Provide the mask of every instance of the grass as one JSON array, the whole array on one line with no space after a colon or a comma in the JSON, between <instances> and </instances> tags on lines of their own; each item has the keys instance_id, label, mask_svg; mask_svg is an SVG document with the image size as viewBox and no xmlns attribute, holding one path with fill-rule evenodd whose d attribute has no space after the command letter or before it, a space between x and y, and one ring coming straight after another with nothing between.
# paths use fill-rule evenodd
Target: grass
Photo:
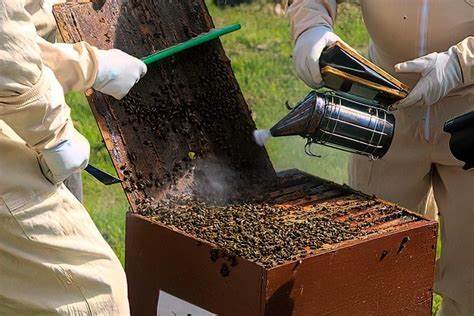
<instances>
[{"instance_id":1,"label":"grass","mask_svg":"<svg viewBox=\"0 0 474 316\"><path fill-rule=\"evenodd\" d=\"M220 9L210 6L211 13L217 25L223 25L233 23L241 23L243 27L241 31L227 36L222 39L243 92L254 114L254 118L259 128L269 128L289 111L285 108L285 100L292 104L300 100L310 91L296 76L291 59L292 47L288 19L273 16L271 6L263 4L255 4L234 8ZM274 139L268 143L267 148L273 163L277 169L298 168L331 180L341 183L346 181L348 156L343 153L326 148L318 147L314 150L322 155L322 159L311 158L304 153L304 141L297 137ZM348 35L343 38L357 48L366 48L368 40L359 10L343 10L337 22L336 30Z\"/></svg>"},{"instance_id":2,"label":"grass","mask_svg":"<svg viewBox=\"0 0 474 316\"><path fill-rule=\"evenodd\" d=\"M259 128L268 128L287 113L285 102L295 103L304 97L310 90L296 77L291 60L292 46L287 19L275 16L270 5L256 1L256 3L235 8L218 9L209 2L209 8L217 27L235 23L242 23L242 30L226 36L222 39L226 52L231 59L233 68L245 97L254 114L254 118ZM341 152L319 146L315 149L323 158L312 158L304 155L304 140L297 138L283 138L269 141L267 149L276 169L298 168L327 179L342 183L347 180L347 171L348 155ZM124 220L128 205L120 186L104 187L88 175L84 175L85 204L100 231L116 253L120 260L124 262ZM67 96L67 100L73 110L73 117L79 130L89 139L92 148L91 163L114 174L113 168L84 95L73 93ZM368 36L358 6L351 4L339 5L339 12L335 30L342 39L364 54L367 52Z\"/></svg>"}]
</instances>

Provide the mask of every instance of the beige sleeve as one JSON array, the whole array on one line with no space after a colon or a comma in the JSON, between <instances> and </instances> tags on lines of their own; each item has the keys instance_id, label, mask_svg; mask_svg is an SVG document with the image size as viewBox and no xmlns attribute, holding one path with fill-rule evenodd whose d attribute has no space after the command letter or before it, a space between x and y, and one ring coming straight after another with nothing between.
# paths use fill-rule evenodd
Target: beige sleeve
<instances>
[{"instance_id":1,"label":"beige sleeve","mask_svg":"<svg viewBox=\"0 0 474 316\"><path fill-rule=\"evenodd\" d=\"M72 91L84 91L92 86L95 80L97 69L97 60L93 48L86 43L82 42L74 44L64 44L56 43L56 36L57 28L52 11L52 4L67 2L64 0L50 0L46 1L32 0L26 0L25 4L25 8L31 17L31 21L35 26L38 35L37 42L41 52L41 58L44 64L51 69L62 86L65 93Z\"/></svg>"},{"instance_id":2,"label":"beige sleeve","mask_svg":"<svg viewBox=\"0 0 474 316\"><path fill-rule=\"evenodd\" d=\"M325 25L332 28L336 17L337 7L337 2L341 2L334 0L294 0L292 4L288 7L287 12L291 26L292 37L294 41L306 30L312 27L320 25Z\"/></svg>"},{"instance_id":3,"label":"beige sleeve","mask_svg":"<svg viewBox=\"0 0 474 316\"><path fill-rule=\"evenodd\" d=\"M23 0L25 3L25 8L27 12L31 15L31 20L35 26L38 35L47 40L51 42L55 42L57 34L57 28L55 19L52 13L52 6L55 4L64 1L52 0Z\"/></svg>"},{"instance_id":4,"label":"beige sleeve","mask_svg":"<svg viewBox=\"0 0 474 316\"><path fill-rule=\"evenodd\" d=\"M465 86L472 85L474 84L474 36L470 36L458 44L456 46L456 50L461 67L463 76L463 82Z\"/></svg>"},{"instance_id":5,"label":"beige sleeve","mask_svg":"<svg viewBox=\"0 0 474 316\"><path fill-rule=\"evenodd\" d=\"M67 140L74 130L70 116L70 110L65 102L62 88L49 68L42 63L40 49L36 43L37 34L30 15L23 6L23 1L13 0L0 0L0 119L10 126L29 146L39 152L53 147Z\"/></svg>"},{"instance_id":6,"label":"beige sleeve","mask_svg":"<svg viewBox=\"0 0 474 316\"><path fill-rule=\"evenodd\" d=\"M43 62L47 66L53 71L63 88L65 93L72 91L84 91L91 88L96 78L98 68L98 64L94 48L85 42L80 42L75 44L53 43L49 43L38 36L37 41L40 49Z\"/></svg>"}]
</instances>

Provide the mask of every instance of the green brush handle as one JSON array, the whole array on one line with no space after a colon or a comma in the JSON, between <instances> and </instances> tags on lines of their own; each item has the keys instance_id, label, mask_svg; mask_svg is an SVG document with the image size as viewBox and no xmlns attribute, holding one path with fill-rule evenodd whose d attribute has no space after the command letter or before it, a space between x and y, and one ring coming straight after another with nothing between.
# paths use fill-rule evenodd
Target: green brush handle
<instances>
[{"instance_id":1,"label":"green brush handle","mask_svg":"<svg viewBox=\"0 0 474 316\"><path fill-rule=\"evenodd\" d=\"M241 29L241 24L235 24L223 28L213 29L206 33L200 35L187 41L168 48L156 53L146 57L142 58L142 60L145 64L149 65L174 55L178 53L193 47L197 46L215 39L221 36Z\"/></svg>"}]
</instances>

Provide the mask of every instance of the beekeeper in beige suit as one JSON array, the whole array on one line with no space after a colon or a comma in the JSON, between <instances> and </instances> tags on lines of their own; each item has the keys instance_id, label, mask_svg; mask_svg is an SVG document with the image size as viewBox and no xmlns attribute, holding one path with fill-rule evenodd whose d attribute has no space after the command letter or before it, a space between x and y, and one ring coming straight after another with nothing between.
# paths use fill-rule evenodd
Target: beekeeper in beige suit
<instances>
[{"instance_id":1,"label":"beekeeper in beige suit","mask_svg":"<svg viewBox=\"0 0 474 316\"><path fill-rule=\"evenodd\" d=\"M427 194L432 187L440 215L443 248L437 271L436 291L443 296L442 315L474 315L474 174L461 169L461 163L452 156L448 146L449 136L442 131L444 121L474 109L474 0L360 0L365 23L371 37L369 52L370 59L387 71L413 87L409 96L397 105L398 110L395 114L397 121L396 135L389 153L380 161L370 161L362 157L352 157L350 165L350 183L353 187L382 197L423 213ZM337 10L336 0L294 0L288 11L295 43L294 60L298 75L308 85L315 88L322 84L318 60L324 47L339 39L332 29Z\"/></svg>"},{"instance_id":2,"label":"beekeeper in beige suit","mask_svg":"<svg viewBox=\"0 0 474 316\"><path fill-rule=\"evenodd\" d=\"M111 249L101 236L87 212L79 202L62 184L63 180L87 165L89 154L89 143L73 127L69 109L64 99L64 92L71 90L82 91L89 87L121 99L146 71L146 66L140 61L118 50L102 51L91 47L85 43L72 45L48 43L38 36L32 17L25 8L25 2L16 0L0 0L0 282L0 315L129 315L126 280L122 267Z\"/></svg>"},{"instance_id":3,"label":"beekeeper in beige suit","mask_svg":"<svg viewBox=\"0 0 474 316\"><path fill-rule=\"evenodd\" d=\"M57 26L52 11L52 7L54 4L67 2L64 0L25 0L25 9L31 14L33 23L35 24L37 34L45 40L51 43L56 43L57 39ZM83 202L83 188L81 172L76 172L63 181L66 186L81 203Z\"/></svg>"}]
</instances>

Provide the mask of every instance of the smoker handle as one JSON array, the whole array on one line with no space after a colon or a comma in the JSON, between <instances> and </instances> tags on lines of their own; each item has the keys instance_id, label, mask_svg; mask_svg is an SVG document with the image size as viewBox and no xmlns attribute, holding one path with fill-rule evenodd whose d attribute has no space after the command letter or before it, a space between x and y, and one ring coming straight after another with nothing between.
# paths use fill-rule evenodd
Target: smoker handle
<instances>
[{"instance_id":1,"label":"smoker handle","mask_svg":"<svg viewBox=\"0 0 474 316\"><path fill-rule=\"evenodd\" d=\"M444 131L451 134L450 144L450 148L453 155L459 160L465 163L464 169L467 170L474 168L474 111L470 112L450 120L445 123L444 127Z\"/></svg>"}]
</instances>

